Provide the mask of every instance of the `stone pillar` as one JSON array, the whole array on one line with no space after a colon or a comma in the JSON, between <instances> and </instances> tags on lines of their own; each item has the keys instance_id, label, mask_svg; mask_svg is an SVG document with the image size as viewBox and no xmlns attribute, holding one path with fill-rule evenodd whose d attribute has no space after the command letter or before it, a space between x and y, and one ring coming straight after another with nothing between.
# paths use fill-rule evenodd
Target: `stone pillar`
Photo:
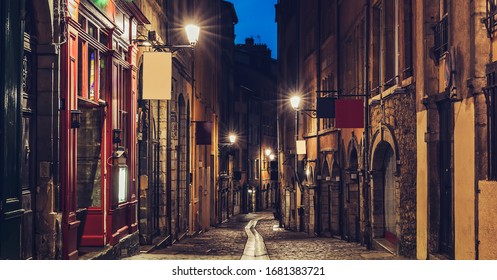
<instances>
[{"instance_id":1,"label":"stone pillar","mask_svg":"<svg viewBox=\"0 0 497 280\"><path fill-rule=\"evenodd\" d=\"M37 145L37 166L39 173L37 182L36 197L35 230L35 251L38 259L57 259L61 257L56 253L61 251L58 242L61 237L57 211L56 207L59 203L58 198L58 190L59 186L57 181L58 167L58 128L59 72L58 65L59 53L55 46L51 45L38 45L37 50L38 59L37 62L37 124L38 129L36 141Z\"/></svg>"}]
</instances>

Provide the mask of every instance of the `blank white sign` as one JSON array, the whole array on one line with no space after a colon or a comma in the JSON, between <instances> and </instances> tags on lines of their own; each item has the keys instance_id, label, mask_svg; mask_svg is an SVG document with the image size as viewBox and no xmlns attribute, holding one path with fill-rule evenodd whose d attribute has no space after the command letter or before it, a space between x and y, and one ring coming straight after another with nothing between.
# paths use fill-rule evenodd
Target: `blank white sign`
<instances>
[{"instance_id":1,"label":"blank white sign","mask_svg":"<svg viewBox=\"0 0 497 280\"><path fill-rule=\"evenodd\" d=\"M297 140L296 143L297 153L298 155L302 155L306 154L306 141L304 140Z\"/></svg>"},{"instance_id":2,"label":"blank white sign","mask_svg":"<svg viewBox=\"0 0 497 280\"><path fill-rule=\"evenodd\" d=\"M172 82L172 53L168 52L145 52L143 55L143 92L142 97L143 99L162 100L171 100Z\"/></svg>"}]
</instances>

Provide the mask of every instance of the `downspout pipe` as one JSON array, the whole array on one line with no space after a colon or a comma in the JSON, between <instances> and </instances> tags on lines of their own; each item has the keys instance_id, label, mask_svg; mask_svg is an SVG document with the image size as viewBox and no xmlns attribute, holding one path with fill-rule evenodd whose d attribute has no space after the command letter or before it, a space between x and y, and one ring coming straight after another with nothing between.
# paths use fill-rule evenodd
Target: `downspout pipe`
<instances>
[{"instance_id":1,"label":"downspout pipe","mask_svg":"<svg viewBox=\"0 0 497 280\"><path fill-rule=\"evenodd\" d=\"M370 143L369 131L370 127L369 122L369 91L370 93L369 76L370 67L369 63L370 43L370 12L371 0L366 0L365 7L365 47L364 62L365 60L364 75L364 124L365 128L364 133L363 163L364 169L364 198L365 236L364 236L366 245L369 250L372 248L371 223L370 222L370 195L369 152L369 141Z\"/></svg>"},{"instance_id":2,"label":"downspout pipe","mask_svg":"<svg viewBox=\"0 0 497 280\"><path fill-rule=\"evenodd\" d=\"M335 1L336 23L336 47L336 64L337 73L336 77L337 81L337 85L338 93L340 93L341 83L341 69L340 64L341 62L340 57L341 53L340 42L340 11L339 13L340 6L339 1ZM329 229L330 235L331 236L333 236L334 232L332 231L331 222L330 223ZM338 146L338 153L340 153L340 150ZM331 190L329 187L328 191L331 192ZM329 194L330 198L328 199L331 199L331 197ZM329 212L331 215L331 210ZM331 204L331 200L329 203ZM338 219L341 219L341 215L340 218Z\"/></svg>"},{"instance_id":3,"label":"downspout pipe","mask_svg":"<svg viewBox=\"0 0 497 280\"><path fill-rule=\"evenodd\" d=\"M321 67L322 54L321 47L321 18L322 0L319 0L318 3L317 31L317 56L316 71L317 75L316 80L317 90L321 91L322 70ZM316 232L320 234L322 226L321 224L322 220L320 213L321 203L321 191L314 189L314 195L316 198L315 212L314 217L320 218L314 226ZM317 171L319 174L320 166L320 145L319 138L320 122L320 118L316 118L316 165L315 172ZM319 182L319 188L322 186ZM316 95L320 95L320 93L316 93Z\"/></svg>"}]
</instances>

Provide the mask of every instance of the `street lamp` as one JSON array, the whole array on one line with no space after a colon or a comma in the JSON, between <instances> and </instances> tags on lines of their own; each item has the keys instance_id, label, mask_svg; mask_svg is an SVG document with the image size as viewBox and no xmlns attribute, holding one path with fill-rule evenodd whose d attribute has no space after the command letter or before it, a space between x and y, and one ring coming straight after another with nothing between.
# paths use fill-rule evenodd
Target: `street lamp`
<instances>
[{"instance_id":1,"label":"street lamp","mask_svg":"<svg viewBox=\"0 0 497 280\"><path fill-rule=\"evenodd\" d=\"M290 98L290 102L292 107L295 111L299 111L304 113L310 117L315 118L317 117L317 113L316 110L312 109L305 109L300 107L301 99L302 98L298 95L295 95Z\"/></svg>"},{"instance_id":2,"label":"street lamp","mask_svg":"<svg viewBox=\"0 0 497 280\"><path fill-rule=\"evenodd\" d=\"M174 52L181 48L191 48L193 49L196 45L198 41L200 32L200 27L193 24L189 24L184 27L189 43L188 45L181 45L159 44L156 43L156 31L148 31L148 35L146 37L142 35L132 41L138 44L138 46L151 47L156 50L159 50L169 52Z\"/></svg>"},{"instance_id":3,"label":"street lamp","mask_svg":"<svg viewBox=\"0 0 497 280\"><path fill-rule=\"evenodd\" d=\"M191 47L194 48L196 44L198 41L200 30L201 29L197 26L192 24L189 24L185 26L185 30L187 34L188 39Z\"/></svg>"},{"instance_id":4,"label":"street lamp","mask_svg":"<svg viewBox=\"0 0 497 280\"><path fill-rule=\"evenodd\" d=\"M234 134L230 134L229 136L229 140L230 144L234 144L236 140L236 135Z\"/></svg>"},{"instance_id":5,"label":"street lamp","mask_svg":"<svg viewBox=\"0 0 497 280\"><path fill-rule=\"evenodd\" d=\"M301 99L300 96L294 95L296 96L291 97L290 99L291 105L293 109L298 110Z\"/></svg>"},{"instance_id":6,"label":"street lamp","mask_svg":"<svg viewBox=\"0 0 497 280\"><path fill-rule=\"evenodd\" d=\"M228 142L218 142L218 148L220 164L219 176L218 199L219 203L218 204L218 221L220 224L223 220L223 214L226 210L226 216L228 219L230 214L229 209L229 199L228 195L232 195L232 185L229 180L234 180L234 174L232 166L232 155L234 158L234 154L232 151L232 146L236 143L237 135L233 133L229 133L227 137L222 137L228 140ZM230 199L233 201L233 198Z\"/></svg>"}]
</instances>

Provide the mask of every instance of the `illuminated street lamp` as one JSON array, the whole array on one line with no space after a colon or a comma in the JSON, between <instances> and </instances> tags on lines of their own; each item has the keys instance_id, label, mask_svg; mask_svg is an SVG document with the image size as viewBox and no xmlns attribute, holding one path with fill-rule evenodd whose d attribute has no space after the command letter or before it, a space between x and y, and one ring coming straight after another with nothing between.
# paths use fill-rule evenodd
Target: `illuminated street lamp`
<instances>
[{"instance_id":1,"label":"illuminated street lamp","mask_svg":"<svg viewBox=\"0 0 497 280\"><path fill-rule=\"evenodd\" d=\"M230 134L229 136L229 140L230 144L234 144L236 140L236 135L234 134Z\"/></svg>"},{"instance_id":2,"label":"illuminated street lamp","mask_svg":"<svg viewBox=\"0 0 497 280\"><path fill-rule=\"evenodd\" d=\"M185 26L185 30L187 34L188 40L190 44L191 47L194 48L199 38L200 29L198 26L191 24L189 24Z\"/></svg>"},{"instance_id":3,"label":"illuminated street lamp","mask_svg":"<svg viewBox=\"0 0 497 280\"><path fill-rule=\"evenodd\" d=\"M300 96L296 95L290 98L291 105L293 109L297 110L299 109L299 105L301 100Z\"/></svg>"},{"instance_id":4,"label":"illuminated street lamp","mask_svg":"<svg viewBox=\"0 0 497 280\"><path fill-rule=\"evenodd\" d=\"M271 149L267 148L265 151L265 155L269 157L272 153Z\"/></svg>"},{"instance_id":5,"label":"illuminated street lamp","mask_svg":"<svg viewBox=\"0 0 497 280\"><path fill-rule=\"evenodd\" d=\"M136 42L140 46L151 47L157 50L160 50L168 52L174 52L178 49L183 48L191 48L193 49L196 45L198 41L200 32L200 27L196 25L192 24L185 25L185 30L189 43L188 45L181 45L159 44L156 43L156 31L149 31L147 36L140 36L132 41Z\"/></svg>"}]
</instances>

